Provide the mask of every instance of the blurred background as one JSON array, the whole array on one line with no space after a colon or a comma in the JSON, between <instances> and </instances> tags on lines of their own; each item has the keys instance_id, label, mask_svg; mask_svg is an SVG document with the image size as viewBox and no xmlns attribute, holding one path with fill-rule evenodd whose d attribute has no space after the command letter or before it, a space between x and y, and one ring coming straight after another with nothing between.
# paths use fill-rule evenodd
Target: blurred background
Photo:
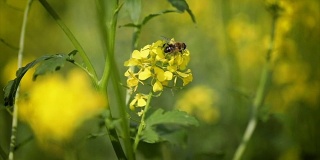
<instances>
[{"instance_id":1,"label":"blurred background","mask_svg":"<svg viewBox=\"0 0 320 160\"><path fill-rule=\"evenodd\" d=\"M188 129L188 142L181 146L162 144L142 144L138 158L143 159L216 159L231 159L242 138L252 112L252 105L260 78L270 40L272 21L270 14L266 9L266 1L258 0L204 0L200 1L188 0L189 6L196 18L197 23L195 25L187 13L170 13L154 18L142 28L141 37L138 43L139 48L166 37L185 43L191 54L191 60L189 66L192 70L194 79L192 83L185 88L173 94L169 91L163 93L161 97L152 102L154 106L170 109L177 108L188 111L200 120L200 126ZM259 108L258 125L243 155L243 159L311 160L320 158L320 66L320 2L316 0L285 0L280 2L282 12L276 24L275 47L271 55L272 69L272 76L267 87L267 94L263 106ZM72 0L60 1L48 0L80 42L93 62L98 74L102 74L104 63L102 37L99 33L96 8L94 1L76 1ZM75 49L67 37L38 1L33 1L27 26L25 41L24 64L42 55L70 52ZM17 57L23 13L27 0L0 0L0 87L3 88L9 80L14 78L17 67ZM41 149L33 139L26 141L33 134L28 126L19 122L17 144L24 142L16 151L16 159L60 159L52 154ZM116 159L107 136L103 136L95 139L89 139L82 143L78 149L78 159ZM132 28L121 27L117 29L116 40L116 58L120 73L124 73L127 68L122 63L128 59L132 51ZM1 106L0 113L0 145L7 153L9 148L12 116ZM174 9L166 0L154 0L152 1L142 1L142 17L168 9ZM90 126L95 120L90 120L83 125L81 135L90 134L98 129ZM131 23L128 13L121 9L117 25ZM0 92L0 101L3 105L3 92ZM121 75L123 84L127 80Z\"/></svg>"}]
</instances>

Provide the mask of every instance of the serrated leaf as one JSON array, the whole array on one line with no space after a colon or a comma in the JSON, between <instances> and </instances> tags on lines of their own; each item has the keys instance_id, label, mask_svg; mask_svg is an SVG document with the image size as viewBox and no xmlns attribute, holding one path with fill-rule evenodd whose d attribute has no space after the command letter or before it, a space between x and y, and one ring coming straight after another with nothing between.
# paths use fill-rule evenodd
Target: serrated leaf
<instances>
[{"instance_id":1,"label":"serrated leaf","mask_svg":"<svg viewBox=\"0 0 320 160\"><path fill-rule=\"evenodd\" d=\"M43 61L36 69L33 75L33 80L36 80L37 76L42 75L48 72L53 72L61 69L62 68L69 57L68 55L64 54L57 54L55 55L54 55L50 58Z\"/></svg>"},{"instance_id":2,"label":"serrated leaf","mask_svg":"<svg viewBox=\"0 0 320 160\"><path fill-rule=\"evenodd\" d=\"M146 142L149 143L155 143L160 141L160 138L157 132L151 127L148 127L143 130L141 139Z\"/></svg>"},{"instance_id":3,"label":"serrated leaf","mask_svg":"<svg viewBox=\"0 0 320 160\"><path fill-rule=\"evenodd\" d=\"M9 81L7 85L5 86L3 90L4 92L4 98L5 106L11 106L14 104L14 100L16 92L21 80L27 71L34 66L39 62L44 60L50 58L50 56L43 56L29 63L25 66L18 69L16 73L16 78L13 80Z\"/></svg>"},{"instance_id":4,"label":"serrated leaf","mask_svg":"<svg viewBox=\"0 0 320 160\"><path fill-rule=\"evenodd\" d=\"M7 85L5 86L3 90L4 92L4 105L7 106L13 106L16 92L21 80L27 71L33 67L37 64L43 61L47 61L53 58L60 57L64 57L64 61L68 61L73 63L73 59L68 56L68 55L64 54L58 54L56 55L48 55L40 57L37 59L29 63L25 66L18 69L16 73L16 78L13 80L9 81ZM76 51L72 51L72 52L68 54L70 55L74 55ZM44 69L43 71L40 71L40 73L44 73ZM50 65L53 66L54 66L54 64ZM57 66L54 68L57 69ZM60 62L60 66L61 68L61 64ZM37 75L39 75L38 73Z\"/></svg>"},{"instance_id":5,"label":"serrated leaf","mask_svg":"<svg viewBox=\"0 0 320 160\"><path fill-rule=\"evenodd\" d=\"M151 115L147 118L146 123L147 126L151 126L159 124L166 124L164 123L170 124L186 125L185 126L191 125L198 126L199 124L199 123L196 119L185 112L183 111L176 110L164 112L164 110L160 108L160 109L157 110Z\"/></svg>"},{"instance_id":6,"label":"serrated leaf","mask_svg":"<svg viewBox=\"0 0 320 160\"><path fill-rule=\"evenodd\" d=\"M189 115L185 112L176 110L164 112L164 110L160 108L154 112L147 118L145 122L146 126L142 132L142 140L149 143L154 143L162 141L170 141L171 143L178 144L182 144L185 140L185 134L184 136L182 132L179 132L182 130L170 130L162 128L162 129L157 130L157 126L161 124L173 124L187 126L191 125L198 126L199 124L197 120L193 117Z\"/></svg>"},{"instance_id":7,"label":"serrated leaf","mask_svg":"<svg viewBox=\"0 0 320 160\"><path fill-rule=\"evenodd\" d=\"M68 61L72 63L74 63L75 62L74 57L78 51L76 50L71 51L68 55L69 56L67 60Z\"/></svg>"}]
</instances>

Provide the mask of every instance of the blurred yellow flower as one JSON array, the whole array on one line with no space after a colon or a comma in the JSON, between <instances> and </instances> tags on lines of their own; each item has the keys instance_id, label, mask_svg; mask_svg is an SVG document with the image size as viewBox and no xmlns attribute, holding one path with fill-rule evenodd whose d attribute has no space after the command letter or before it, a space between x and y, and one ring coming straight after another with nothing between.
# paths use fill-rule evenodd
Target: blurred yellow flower
<instances>
[{"instance_id":1,"label":"blurred yellow flower","mask_svg":"<svg viewBox=\"0 0 320 160\"><path fill-rule=\"evenodd\" d=\"M214 123L218 120L220 115L218 110L216 106L215 106L217 102L219 99L218 94L207 86L197 86L189 90L179 99L175 105L176 108L180 110L185 111L190 114L192 114L203 121L209 123Z\"/></svg>"},{"instance_id":2,"label":"blurred yellow flower","mask_svg":"<svg viewBox=\"0 0 320 160\"><path fill-rule=\"evenodd\" d=\"M78 126L85 120L100 112L106 105L106 100L105 96L94 90L88 77L83 71L77 70L71 70L66 79L57 73L40 76L31 88L27 96L20 96L18 102L19 110L19 118L29 124L40 144L45 146L50 145L48 142L60 142L62 143L66 141L71 137Z\"/></svg>"},{"instance_id":3,"label":"blurred yellow flower","mask_svg":"<svg viewBox=\"0 0 320 160\"><path fill-rule=\"evenodd\" d=\"M16 71L18 70L17 65L17 58L12 58L14 59L10 59L4 67L2 73L2 79L1 79L3 84L7 84L9 81L14 79L15 77L16 79ZM20 84L20 92L25 92L31 85L33 83L32 78L33 73L34 69L32 68L25 74ZM24 57L23 61L22 66L24 66L28 63L32 61L33 59L29 57Z\"/></svg>"},{"instance_id":4,"label":"blurred yellow flower","mask_svg":"<svg viewBox=\"0 0 320 160\"><path fill-rule=\"evenodd\" d=\"M283 60L274 65L273 82L276 87L268 93L268 102L272 104L273 108L272 109L273 112L284 112L291 106L295 103L301 101L311 106L316 106L317 102L319 99L320 92L319 87L320 85L318 81L310 81L310 69L307 64L299 61L285 61Z\"/></svg>"}]
</instances>

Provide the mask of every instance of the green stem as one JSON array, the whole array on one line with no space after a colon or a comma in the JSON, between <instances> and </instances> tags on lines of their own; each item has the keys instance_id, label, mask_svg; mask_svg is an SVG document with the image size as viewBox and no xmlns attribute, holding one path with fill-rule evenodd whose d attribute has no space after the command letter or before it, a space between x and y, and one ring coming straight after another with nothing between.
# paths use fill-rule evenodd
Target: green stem
<instances>
[{"instance_id":1,"label":"green stem","mask_svg":"<svg viewBox=\"0 0 320 160\"><path fill-rule=\"evenodd\" d=\"M123 150L119 139L118 134L116 130L114 125L112 125L113 118L110 111L108 114L105 120L106 128L108 132L109 138L113 147L114 150L116 154L118 159L121 160L125 160L127 159L125 154Z\"/></svg>"},{"instance_id":2,"label":"green stem","mask_svg":"<svg viewBox=\"0 0 320 160\"><path fill-rule=\"evenodd\" d=\"M143 111L143 112L140 122L138 129L138 131L135 138L134 143L134 147L133 145L134 152L136 152L138 144L139 144L140 138L141 135L143 130L145 127L145 118L146 114L149 109L152 96L152 92L150 92L148 96L147 103Z\"/></svg>"},{"instance_id":3,"label":"green stem","mask_svg":"<svg viewBox=\"0 0 320 160\"><path fill-rule=\"evenodd\" d=\"M10 150L8 159L11 160L15 159L14 158L14 150L16 143L16 133L18 125L18 109L17 100L19 96L19 87L18 87L16 92L15 99L13 115L11 132L10 145ZM18 59L18 68L20 68L22 67L22 63L24 48L25 35L28 18L28 17L33 0L28 0L27 5L25 9L24 14L21 31L19 46Z\"/></svg>"},{"instance_id":4,"label":"green stem","mask_svg":"<svg viewBox=\"0 0 320 160\"><path fill-rule=\"evenodd\" d=\"M123 143L128 159L135 159L134 156L133 151L130 140L129 127L128 118L127 120L126 104L125 106L122 90L122 88L119 83L120 81L119 72L117 66L115 62L114 53L115 49L115 36L117 23L118 13L123 5L118 2L109 1L107 5L109 8L105 8L106 1L98 1L97 6L98 13L101 15L100 19L100 23L103 35L106 41L107 53L105 57L106 59L104 70L102 77L99 83L101 90L107 92L109 79L111 77L117 99L118 106L120 107L116 107L117 111L120 115L121 123L121 128L123 132ZM110 134L110 138L114 149L117 154L117 150L122 150L120 142L113 137L118 137L116 130L112 128L109 128L108 131ZM110 114L111 117L111 111Z\"/></svg>"},{"instance_id":5,"label":"green stem","mask_svg":"<svg viewBox=\"0 0 320 160\"><path fill-rule=\"evenodd\" d=\"M84 62L84 63L88 69L88 70L94 77L98 77L97 76L96 72L90 60L85 52L83 48L75 37L73 33L70 30L63 22L59 16L46 0L39 0L40 2L47 11L53 18L64 32L67 36L74 46L78 51Z\"/></svg>"},{"instance_id":6,"label":"green stem","mask_svg":"<svg viewBox=\"0 0 320 160\"><path fill-rule=\"evenodd\" d=\"M98 81L97 77L96 77L89 71L87 71L89 70L80 64L74 61L75 62L70 62L74 64L81 69L87 73L91 79L94 84L94 87L97 88L98 88Z\"/></svg>"},{"instance_id":7,"label":"green stem","mask_svg":"<svg viewBox=\"0 0 320 160\"><path fill-rule=\"evenodd\" d=\"M234 155L233 160L240 160L244 152L247 147L248 143L252 136L256 128L258 119L258 110L263 104L265 97L266 97L267 83L270 78L271 74L270 64L271 54L273 52L275 40L275 31L277 16L273 16L272 18L272 22L271 27L272 27L271 32L271 38L270 45L267 52L266 57L266 63L263 69L261 77L259 84L254 101L253 100L252 114L243 136L242 139L241 143L236 150L235 154Z\"/></svg>"},{"instance_id":8,"label":"green stem","mask_svg":"<svg viewBox=\"0 0 320 160\"><path fill-rule=\"evenodd\" d=\"M256 96L253 103L252 113L251 117L244 134L242 140L241 144L238 147L233 158L233 160L240 160L244 152L247 147L248 143L252 136L257 124L258 110L259 108L263 103L265 97L266 89L266 85L268 80L270 76L270 69L268 64L267 63L262 72L262 74Z\"/></svg>"},{"instance_id":9,"label":"green stem","mask_svg":"<svg viewBox=\"0 0 320 160\"><path fill-rule=\"evenodd\" d=\"M134 153L132 147L130 139L129 125L128 121L127 116L125 101L123 91L123 89L119 82L120 82L120 76L118 68L115 62L114 53L115 36L117 20L117 15L119 11L123 4L120 4L116 11L113 18L111 27L108 33L110 33L109 39L110 45L108 55L109 64L113 67L111 71L111 77L112 81L117 97L117 102L119 106L117 108L120 115L121 121L121 128L123 131L123 140L128 159L135 159L134 157ZM109 67L110 71L111 67Z\"/></svg>"},{"instance_id":10,"label":"green stem","mask_svg":"<svg viewBox=\"0 0 320 160\"><path fill-rule=\"evenodd\" d=\"M100 81L100 85L102 86L102 89L107 89L108 82L111 75L111 72L113 72L118 69L113 67L116 67L115 62L114 56L115 46L115 36L117 21L117 16L123 4L120 4L116 9L113 14L112 19L109 23L106 24L106 28L107 30L103 33L106 33L106 35L105 35L107 40L106 42L107 48L107 52L105 65L104 70L102 77ZM112 70L111 69L112 66Z\"/></svg>"}]
</instances>

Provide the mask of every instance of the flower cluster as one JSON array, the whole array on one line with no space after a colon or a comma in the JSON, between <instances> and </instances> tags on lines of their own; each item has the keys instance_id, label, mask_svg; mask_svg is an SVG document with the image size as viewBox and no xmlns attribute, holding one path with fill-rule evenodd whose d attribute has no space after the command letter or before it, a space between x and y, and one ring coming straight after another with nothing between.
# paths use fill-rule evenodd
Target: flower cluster
<instances>
[{"instance_id":1,"label":"flower cluster","mask_svg":"<svg viewBox=\"0 0 320 160\"><path fill-rule=\"evenodd\" d=\"M172 38L170 42L160 40L150 45L147 45L140 50L134 50L130 59L123 64L130 68L124 73L127 78L127 86L132 90L130 91L135 92L140 84L151 84L153 92L159 92L163 91L164 87L172 88L177 86L179 78L182 82L182 86L185 86L193 80L193 77L190 69L187 69L187 66L190 60L190 54L187 49L183 49L166 53L164 51L166 45L176 43ZM139 101L136 97L131 103L130 108L134 110L134 106L139 106L138 103L134 103Z\"/></svg>"}]
</instances>

